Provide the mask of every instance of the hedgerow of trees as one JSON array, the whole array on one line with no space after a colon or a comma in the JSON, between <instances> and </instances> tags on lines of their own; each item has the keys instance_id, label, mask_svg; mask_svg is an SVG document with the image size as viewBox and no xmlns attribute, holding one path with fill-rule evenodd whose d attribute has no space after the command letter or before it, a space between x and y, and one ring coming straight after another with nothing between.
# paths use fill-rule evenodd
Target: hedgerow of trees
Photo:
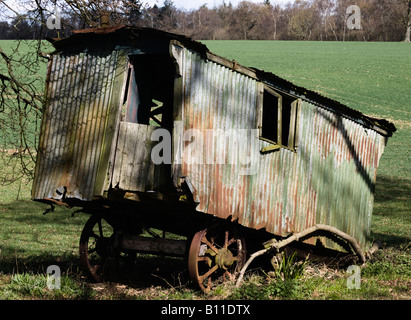
<instances>
[{"instance_id":1,"label":"hedgerow of trees","mask_svg":"<svg viewBox=\"0 0 411 320\"><path fill-rule=\"evenodd\" d=\"M9 20L0 19L0 38L5 39L27 39L62 36L69 35L71 30L98 26L101 12L106 9L110 15L110 25L123 24L154 28L187 35L195 39L212 40L228 39L261 40L302 40L343 41L347 40L366 41L398 41L409 40L411 25L411 0L292 0L284 6L277 5L274 0L265 0L260 3L244 1L235 6L225 0L213 8L202 5L197 9L188 11L177 9L172 0L165 0L162 6L148 6L139 0L117 0L113 1L79 0L35 0L33 6L25 12L18 12L12 8L5 8L9 13ZM347 8L355 3L361 10L361 29L347 29ZM45 26L45 20L55 13L55 7L60 12L61 28L51 30ZM1 6L5 3L0 3L0 18L2 10Z\"/></svg>"}]
</instances>

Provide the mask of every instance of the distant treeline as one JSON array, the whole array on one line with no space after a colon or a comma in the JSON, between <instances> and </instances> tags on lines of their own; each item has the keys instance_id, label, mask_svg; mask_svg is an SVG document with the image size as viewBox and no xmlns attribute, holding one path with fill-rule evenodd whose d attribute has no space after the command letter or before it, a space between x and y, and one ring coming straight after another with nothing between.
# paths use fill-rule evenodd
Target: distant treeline
<instances>
[{"instance_id":1,"label":"distant treeline","mask_svg":"<svg viewBox=\"0 0 411 320\"><path fill-rule=\"evenodd\" d=\"M123 0L121 6L110 8L110 25L123 24L154 28L187 35L195 39L210 40L230 39L259 40L277 40L370 41L403 41L406 36L407 27L410 23L411 0L296 0L283 6L277 5L273 1L265 0L258 4L242 0L237 6L224 2L210 9L205 5L190 11L177 9L172 1L165 0L162 6L149 7L144 5L144 1L132 0ZM59 15L47 26L46 19L50 19L51 10L33 10L26 13L17 15L9 22L0 22L0 39L34 39L69 35L71 30L98 26L97 14L82 17L81 10L76 11L82 1L78 1L78 7L71 5L77 1L71 0L70 7L62 1ZM95 0L87 2L93 4Z\"/></svg>"}]
</instances>

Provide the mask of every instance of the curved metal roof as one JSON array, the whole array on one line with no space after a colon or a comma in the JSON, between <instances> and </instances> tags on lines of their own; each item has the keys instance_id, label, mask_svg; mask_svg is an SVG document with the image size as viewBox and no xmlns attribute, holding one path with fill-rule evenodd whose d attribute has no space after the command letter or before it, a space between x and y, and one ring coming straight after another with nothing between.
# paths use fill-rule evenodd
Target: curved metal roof
<instances>
[{"instance_id":1,"label":"curved metal roof","mask_svg":"<svg viewBox=\"0 0 411 320\"><path fill-rule=\"evenodd\" d=\"M239 64L234 60L232 61L212 53L208 49L205 45L186 36L167 32L151 28L144 28L121 25L111 27L75 30L70 37L59 39L48 39L56 49L55 53L64 52L78 52L101 49L110 50L125 48L134 48L141 47L141 53L150 52L168 52L170 41L177 42L183 46L198 53L204 58L231 68L235 71L260 81L276 89L297 97L354 121L369 129L375 130L384 136L390 137L396 130L395 125L384 119L372 118L335 100L323 96L316 92L294 84L270 72L268 72L251 67L246 67Z\"/></svg>"}]
</instances>

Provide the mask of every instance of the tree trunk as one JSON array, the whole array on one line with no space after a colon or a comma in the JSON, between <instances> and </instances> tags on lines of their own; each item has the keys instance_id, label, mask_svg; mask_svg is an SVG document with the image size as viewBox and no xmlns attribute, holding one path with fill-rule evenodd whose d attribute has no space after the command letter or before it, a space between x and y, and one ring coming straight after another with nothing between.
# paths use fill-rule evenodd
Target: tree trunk
<instances>
[{"instance_id":1,"label":"tree trunk","mask_svg":"<svg viewBox=\"0 0 411 320\"><path fill-rule=\"evenodd\" d=\"M408 20L406 33L404 41L407 42L411 42L411 0L409 0L408 5Z\"/></svg>"}]
</instances>

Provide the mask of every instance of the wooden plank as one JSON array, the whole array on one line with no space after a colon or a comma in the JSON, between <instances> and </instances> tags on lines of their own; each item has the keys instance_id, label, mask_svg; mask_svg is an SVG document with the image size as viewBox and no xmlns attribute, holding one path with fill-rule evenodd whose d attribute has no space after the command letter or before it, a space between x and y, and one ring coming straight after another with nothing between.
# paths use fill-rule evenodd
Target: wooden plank
<instances>
[{"instance_id":1,"label":"wooden plank","mask_svg":"<svg viewBox=\"0 0 411 320\"><path fill-rule=\"evenodd\" d=\"M289 130L288 147L294 149L295 145L295 140L296 124L297 116L298 100L296 100L291 103L291 108L290 121Z\"/></svg>"},{"instance_id":2,"label":"wooden plank","mask_svg":"<svg viewBox=\"0 0 411 320\"><path fill-rule=\"evenodd\" d=\"M118 139L116 150L116 154L114 162L113 176L112 181L113 187L115 187L119 184L121 175L121 172L123 161L122 153L125 145L126 129L127 129L123 122L120 122L119 128Z\"/></svg>"},{"instance_id":3,"label":"wooden plank","mask_svg":"<svg viewBox=\"0 0 411 320\"><path fill-rule=\"evenodd\" d=\"M147 130L145 134L145 150L148 151L144 159L145 167L147 171L146 174L146 178L144 182L144 183L146 190L152 190L155 188L156 182L158 182L156 178L156 172L160 167L161 166L157 166L152 162L151 157L151 151L154 145L154 141L151 141L151 136L153 132L153 131L157 129L157 127L151 126L147 126Z\"/></svg>"},{"instance_id":4,"label":"wooden plank","mask_svg":"<svg viewBox=\"0 0 411 320\"><path fill-rule=\"evenodd\" d=\"M113 181L119 182L118 187L123 190L136 191L145 191L152 190L159 185L163 178L161 172L161 166L156 166L151 160L151 151L154 145L154 141L151 141L151 136L156 127L148 125L135 123L121 122L118 145L114 171L113 176Z\"/></svg>"},{"instance_id":5,"label":"wooden plank","mask_svg":"<svg viewBox=\"0 0 411 320\"><path fill-rule=\"evenodd\" d=\"M263 106L264 86L265 85L261 82L258 82L257 89L257 123L256 127L258 128L260 138L262 135L262 128Z\"/></svg>"},{"instance_id":6,"label":"wooden plank","mask_svg":"<svg viewBox=\"0 0 411 320\"><path fill-rule=\"evenodd\" d=\"M144 191L146 190L146 184L148 179L147 172L149 168L150 164L147 160L147 155L150 155L151 150L150 146L146 146L147 132L148 125L139 125L137 129L136 136L136 145L135 149L136 153L134 155L134 160L137 164L134 172L132 177L133 181L130 181L130 185L129 190L133 190Z\"/></svg>"},{"instance_id":7,"label":"wooden plank","mask_svg":"<svg viewBox=\"0 0 411 320\"><path fill-rule=\"evenodd\" d=\"M268 146L261 149L261 152L264 153L273 151L277 150L281 148L280 145L274 144L272 144Z\"/></svg>"},{"instance_id":8,"label":"wooden plank","mask_svg":"<svg viewBox=\"0 0 411 320\"><path fill-rule=\"evenodd\" d=\"M120 180L120 188L122 189L129 190L130 180L133 176L135 169L135 163L137 167L139 162L135 162L134 155L135 151L137 147L137 142L135 138L138 132L137 124L128 122L124 122L124 124L127 128L126 132L126 136L124 137L125 143L123 150L122 157L123 157L122 172Z\"/></svg>"},{"instance_id":9,"label":"wooden plank","mask_svg":"<svg viewBox=\"0 0 411 320\"><path fill-rule=\"evenodd\" d=\"M247 67L243 66L239 64L234 60L229 60L220 56L214 54L210 52L207 52L207 59L231 69L243 74L256 80L258 80L257 76L254 70L251 69Z\"/></svg>"},{"instance_id":10,"label":"wooden plank","mask_svg":"<svg viewBox=\"0 0 411 320\"><path fill-rule=\"evenodd\" d=\"M282 145L282 97L280 97L282 96L278 97L278 107L277 124L277 144Z\"/></svg>"},{"instance_id":11,"label":"wooden plank","mask_svg":"<svg viewBox=\"0 0 411 320\"><path fill-rule=\"evenodd\" d=\"M295 132L294 145L294 149L295 151L298 146L299 136L299 129L300 117L300 113L302 106L302 101L299 97L299 99L297 99L297 105L295 127Z\"/></svg>"},{"instance_id":12,"label":"wooden plank","mask_svg":"<svg viewBox=\"0 0 411 320\"><path fill-rule=\"evenodd\" d=\"M171 256L185 256L187 251L187 241L185 240L164 239L160 238L152 238L125 234L122 239L121 246L122 249L134 250L139 252L146 253L163 254Z\"/></svg>"}]
</instances>

